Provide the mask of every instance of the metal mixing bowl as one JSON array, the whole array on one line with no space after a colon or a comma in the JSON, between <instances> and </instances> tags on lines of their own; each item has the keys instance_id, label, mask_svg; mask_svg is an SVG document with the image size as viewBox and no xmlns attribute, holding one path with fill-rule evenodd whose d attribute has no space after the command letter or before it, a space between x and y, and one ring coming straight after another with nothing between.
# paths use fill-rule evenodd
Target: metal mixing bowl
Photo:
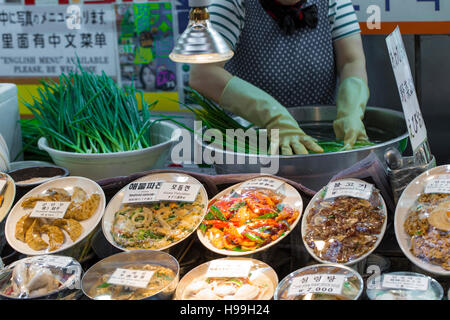
<instances>
[{"instance_id":1,"label":"metal mixing bowl","mask_svg":"<svg viewBox=\"0 0 450 320\"><path fill-rule=\"evenodd\" d=\"M408 132L403 113L388 109L373 107L367 107L364 120L365 127L370 140L377 143L376 145L353 150L329 153L286 156L279 156L279 170L277 175L299 182L311 189L316 191L328 183L333 176L365 158L373 152L382 160L386 150L392 147L398 148L402 153L406 147ZM301 128L308 134L321 140L333 141L335 138L332 124L336 117L336 106L305 106L287 109L299 123ZM207 143L202 142L200 136L195 136L196 143L214 152L215 156L224 159L224 164L214 164L215 169L218 174L245 173L261 173L261 168L269 166L263 164L276 159L276 156L261 156L238 153L218 149ZM237 162L237 157L244 157L246 163L242 164ZM227 157L234 159L231 165Z\"/></svg>"}]
</instances>

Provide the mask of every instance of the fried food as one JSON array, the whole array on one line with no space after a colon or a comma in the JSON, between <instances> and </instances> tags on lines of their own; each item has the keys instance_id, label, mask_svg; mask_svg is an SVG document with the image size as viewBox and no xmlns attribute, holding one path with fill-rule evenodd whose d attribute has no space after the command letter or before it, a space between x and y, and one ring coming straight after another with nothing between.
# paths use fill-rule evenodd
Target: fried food
<instances>
[{"instance_id":1,"label":"fried food","mask_svg":"<svg viewBox=\"0 0 450 320\"><path fill-rule=\"evenodd\" d=\"M27 231L31 226L35 219L36 218L30 218L30 213L29 213L20 218L16 225L15 234L16 239L21 240L19 241L25 242L25 236Z\"/></svg>"},{"instance_id":2,"label":"fried food","mask_svg":"<svg viewBox=\"0 0 450 320\"><path fill-rule=\"evenodd\" d=\"M53 223L53 225L61 228L66 231L71 239L71 240L75 242L80 236L82 232L82 225L77 221L73 219L56 219Z\"/></svg>"},{"instance_id":3,"label":"fried food","mask_svg":"<svg viewBox=\"0 0 450 320\"><path fill-rule=\"evenodd\" d=\"M48 245L41 237L40 223L38 219L35 219L30 227L26 232L25 238L25 242L34 250L38 251L46 249Z\"/></svg>"},{"instance_id":4,"label":"fried food","mask_svg":"<svg viewBox=\"0 0 450 320\"><path fill-rule=\"evenodd\" d=\"M50 248L49 246L49 251L53 251L56 250L61 247L65 240L65 238L64 234L59 227L52 225L43 225L41 228L41 232L47 234L49 238L49 242Z\"/></svg>"},{"instance_id":5,"label":"fried food","mask_svg":"<svg viewBox=\"0 0 450 320\"><path fill-rule=\"evenodd\" d=\"M25 199L24 200L21 205L24 208L34 208L34 207L38 201L71 201L71 197L69 193L64 189L60 188L53 188L48 190L47 190L44 195L37 196L33 196Z\"/></svg>"},{"instance_id":6,"label":"fried food","mask_svg":"<svg viewBox=\"0 0 450 320\"><path fill-rule=\"evenodd\" d=\"M404 223L404 231L411 237L410 241L411 245L410 250L413 255L426 262L440 266L446 270L450 270L450 230L449 226L450 212L450 194L445 194L434 193L432 194L421 194L414 206L410 209L407 217Z\"/></svg>"},{"instance_id":7,"label":"fried food","mask_svg":"<svg viewBox=\"0 0 450 320\"><path fill-rule=\"evenodd\" d=\"M97 209L100 202L100 196L97 194L92 194L87 200L80 202L71 202L71 203L64 217L66 219L74 219L80 221L88 219L94 214Z\"/></svg>"}]
</instances>

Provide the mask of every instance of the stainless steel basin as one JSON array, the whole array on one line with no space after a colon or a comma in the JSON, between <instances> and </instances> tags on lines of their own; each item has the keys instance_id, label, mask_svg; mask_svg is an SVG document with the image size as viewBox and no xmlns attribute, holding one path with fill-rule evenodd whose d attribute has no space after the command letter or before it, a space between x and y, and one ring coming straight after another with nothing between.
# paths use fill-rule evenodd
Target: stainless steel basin
<instances>
[{"instance_id":1,"label":"stainless steel basin","mask_svg":"<svg viewBox=\"0 0 450 320\"><path fill-rule=\"evenodd\" d=\"M375 146L365 147L360 149L330 153L287 156L279 156L279 170L277 175L296 181L313 190L318 190L329 182L333 176L368 156L370 153L374 153L381 159L388 148L396 146L402 153L406 147L408 137L408 133L403 113L388 109L373 107L367 107L364 122L370 140L377 143ZM294 118L299 121L301 128L307 133L320 139L329 140L335 139L332 127L332 123L336 116L336 106L304 106L304 107L288 108ZM261 164L273 160L275 156L262 156L241 154L219 149L210 144L202 142L200 136L195 136L196 143L201 143L203 147L215 152L215 156L223 155L223 159L234 157L235 161L230 164L231 161L227 161L222 164L214 164L215 169L218 174L245 173L260 173L262 167L269 167ZM236 164L237 156L245 158L245 164Z\"/></svg>"}]
</instances>

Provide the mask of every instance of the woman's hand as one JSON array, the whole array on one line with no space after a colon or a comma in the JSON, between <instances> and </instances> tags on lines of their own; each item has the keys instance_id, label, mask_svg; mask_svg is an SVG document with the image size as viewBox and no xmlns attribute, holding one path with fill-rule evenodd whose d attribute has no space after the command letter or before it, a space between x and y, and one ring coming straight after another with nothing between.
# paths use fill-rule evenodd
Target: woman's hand
<instances>
[{"instance_id":1,"label":"woman's hand","mask_svg":"<svg viewBox=\"0 0 450 320\"><path fill-rule=\"evenodd\" d=\"M368 139L364 125L362 121L369 96L369 90L367 86L367 76L365 62L365 58L362 45L361 37L358 33L357 35L351 36L335 41L336 59L337 67L340 80L336 102L337 102L337 117L333 124L336 137L339 140L344 140L345 145L345 149L351 149L356 141L367 141Z\"/></svg>"}]
</instances>

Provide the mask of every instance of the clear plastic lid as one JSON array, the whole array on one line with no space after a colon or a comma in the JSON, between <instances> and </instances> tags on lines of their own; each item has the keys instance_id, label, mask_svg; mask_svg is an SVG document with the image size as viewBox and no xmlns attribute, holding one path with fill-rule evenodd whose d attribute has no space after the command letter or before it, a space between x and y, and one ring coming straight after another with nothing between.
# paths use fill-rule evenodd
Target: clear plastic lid
<instances>
[{"instance_id":1,"label":"clear plastic lid","mask_svg":"<svg viewBox=\"0 0 450 320\"><path fill-rule=\"evenodd\" d=\"M326 265L316 265L308 266L293 272L284 278L279 284L275 292L274 300L357 300L360 296L364 287L363 281L360 275L355 271L348 267L336 264L330 264Z\"/></svg>"},{"instance_id":2,"label":"clear plastic lid","mask_svg":"<svg viewBox=\"0 0 450 320\"><path fill-rule=\"evenodd\" d=\"M130 183L115 195L106 208L102 226L105 237L114 246L122 250L148 249L157 250L164 250L182 241L195 231L205 215L208 199L206 191L201 183L191 176L181 173L158 173L142 177Z\"/></svg>"},{"instance_id":3,"label":"clear plastic lid","mask_svg":"<svg viewBox=\"0 0 450 320\"><path fill-rule=\"evenodd\" d=\"M119 253L106 258L97 263L88 270L83 277L82 282L82 288L85 295L92 299L99 300L128 300L155 299L164 300L171 299L179 281L179 265L176 259L169 254L161 251L147 250L134 250L132 251Z\"/></svg>"},{"instance_id":4,"label":"clear plastic lid","mask_svg":"<svg viewBox=\"0 0 450 320\"><path fill-rule=\"evenodd\" d=\"M442 286L437 281L430 277L418 273L410 272L392 272L379 275L371 279L367 284L367 296L372 300L441 300L444 293Z\"/></svg>"},{"instance_id":5,"label":"clear plastic lid","mask_svg":"<svg viewBox=\"0 0 450 320\"><path fill-rule=\"evenodd\" d=\"M51 297L56 293L60 293L64 291L68 294L71 291L80 289L80 282L82 271L80 264L77 261L70 257L54 255L42 255L22 259L13 263L1 271L0 276L0 295L7 298L17 299L40 298Z\"/></svg>"},{"instance_id":6,"label":"clear plastic lid","mask_svg":"<svg viewBox=\"0 0 450 320\"><path fill-rule=\"evenodd\" d=\"M276 287L278 283L278 278L275 272L270 266L263 262L254 259L242 258L224 258L207 262L195 268L185 275L181 280L176 291L175 299L180 300L270 300L273 296Z\"/></svg>"},{"instance_id":7,"label":"clear plastic lid","mask_svg":"<svg viewBox=\"0 0 450 320\"><path fill-rule=\"evenodd\" d=\"M280 241L294 228L300 219L303 207L302 199L297 190L282 180L272 177L259 177L230 187L216 195L209 203L208 211L197 232L200 240L210 250L220 254L236 256L250 254L266 249Z\"/></svg>"},{"instance_id":8,"label":"clear plastic lid","mask_svg":"<svg viewBox=\"0 0 450 320\"><path fill-rule=\"evenodd\" d=\"M386 205L379 191L372 185L357 179L345 179L333 182L323 188L313 197L305 211L305 215L302 224L303 241L309 253L319 262L330 263L337 263L351 265L356 263L370 254L378 246L386 229L387 217Z\"/></svg>"}]
</instances>

